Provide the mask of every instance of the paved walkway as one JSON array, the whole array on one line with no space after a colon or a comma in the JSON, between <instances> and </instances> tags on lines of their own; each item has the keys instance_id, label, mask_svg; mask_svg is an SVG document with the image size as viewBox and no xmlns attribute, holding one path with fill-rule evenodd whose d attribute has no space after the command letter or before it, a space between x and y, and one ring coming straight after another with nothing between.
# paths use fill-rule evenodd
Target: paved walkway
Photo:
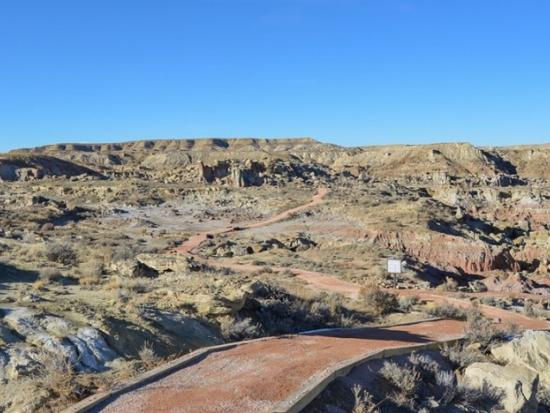
<instances>
[{"instance_id":1,"label":"paved walkway","mask_svg":"<svg viewBox=\"0 0 550 413\"><path fill-rule=\"evenodd\" d=\"M270 412L274 406L299 390L302 385L329 366L383 349L403 347L459 338L463 332L463 322L451 320L425 322L386 328L369 328L343 333L333 334L323 333L285 338L277 338L245 344L217 353L210 354L198 363L180 370L150 384L110 400L91 411L110 413L164 412L179 413L215 413Z\"/></svg>"}]
</instances>

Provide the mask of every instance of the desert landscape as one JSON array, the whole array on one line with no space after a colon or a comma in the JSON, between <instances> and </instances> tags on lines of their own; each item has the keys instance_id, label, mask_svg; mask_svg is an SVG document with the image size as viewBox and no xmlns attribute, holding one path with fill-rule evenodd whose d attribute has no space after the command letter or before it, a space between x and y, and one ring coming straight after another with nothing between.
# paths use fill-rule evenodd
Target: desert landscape
<instances>
[{"instance_id":1,"label":"desert landscape","mask_svg":"<svg viewBox=\"0 0 550 413\"><path fill-rule=\"evenodd\" d=\"M550 411L550 284L550 146L475 147L467 143L381 146L347 148L305 139L238 139L158 140L105 144L62 144L12 151L0 156L0 412L102 411L107 412L169 411L188 412L407 412ZM395 276L387 273L387 258L401 260L404 270ZM350 367L330 376L343 363Z\"/></svg>"}]
</instances>

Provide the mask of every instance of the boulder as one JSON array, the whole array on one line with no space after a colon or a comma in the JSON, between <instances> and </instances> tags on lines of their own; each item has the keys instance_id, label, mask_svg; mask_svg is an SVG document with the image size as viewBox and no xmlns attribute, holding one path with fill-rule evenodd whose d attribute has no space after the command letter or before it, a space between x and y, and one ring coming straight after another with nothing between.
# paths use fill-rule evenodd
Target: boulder
<instances>
[{"instance_id":1,"label":"boulder","mask_svg":"<svg viewBox=\"0 0 550 413\"><path fill-rule=\"evenodd\" d=\"M545 295L550 293L550 288L539 284L520 273L515 273L511 274L501 274L494 276L487 277L482 281L486 286L489 291L524 293L538 294Z\"/></svg>"},{"instance_id":2,"label":"boulder","mask_svg":"<svg viewBox=\"0 0 550 413\"><path fill-rule=\"evenodd\" d=\"M173 312L154 309L145 309L142 314L144 318L153 322L167 332L177 337L179 342L184 345L184 348L189 350L201 347L219 344L223 342L219 335L214 332L214 329L209 328L198 320Z\"/></svg>"},{"instance_id":3,"label":"boulder","mask_svg":"<svg viewBox=\"0 0 550 413\"><path fill-rule=\"evenodd\" d=\"M26 308L16 308L7 313L4 318L4 322L24 340L20 342L22 350L17 350L13 355L10 351L12 371L18 374L29 370L28 366L32 366L33 354L25 350L25 345L45 350L50 353L62 355L78 370L95 371L100 371L104 369L106 363L114 359L117 355L107 344L99 331L91 327L79 327L72 323L59 317L48 315L40 314ZM9 347L11 351L15 347Z\"/></svg>"},{"instance_id":4,"label":"boulder","mask_svg":"<svg viewBox=\"0 0 550 413\"><path fill-rule=\"evenodd\" d=\"M95 371L101 371L105 369L105 365L117 357L117 354L108 346L103 337L96 329L89 327L85 327L78 330L76 334L68 337L68 338L76 347L78 351L80 363L87 369Z\"/></svg>"},{"instance_id":5,"label":"boulder","mask_svg":"<svg viewBox=\"0 0 550 413\"><path fill-rule=\"evenodd\" d=\"M127 260L116 261L111 264L111 270L121 276L130 278L145 277L153 278L158 276L158 271L150 267L144 263L136 259L125 259Z\"/></svg>"},{"instance_id":6,"label":"boulder","mask_svg":"<svg viewBox=\"0 0 550 413\"><path fill-rule=\"evenodd\" d=\"M492 355L499 361L521 365L539 374L541 383L546 387L550 387L550 332L528 330L518 337L504 344L493 347L491 350Z\"/></svg>"},{"instance_id":7,"label":"boulder","mask_svg":"<svg viewBox=\"0 0 550 413\"><path fill-rule=\"evenodd\" d=\"M536 413L538 405L536 396L539 380L537 373L523 366L515 364L509 364L505 366L501 366L493 363L483 362L470 364L465 370L462 380L465 387L476 389L492 389L499 393L501 398L500 403L507 413Z\"/></svg>"},{"instance_id":8,"label":"boulder","mask_svg":"<svg viewBox=\"0 0 550 413\"><path fill-rule=\"evenodd\" d=\"M295 252L298 251L304 251L314 247L318 245L312 240L308 237L301 234L299 236L289 242L288 247L291 250Z\"/></svg>"},{"instance_id":9,"label":"boulder","mask_svg":"<svg viewBox=\"0 0 550 413\"><path fill-rule=\"evenodd\" d=\"M224 288L209 294L181 294L177 296L179 300L195 307L198 313L203 316L210 316L233 315L237 314L244 306L247 299L252 293L251 284L241 286L225 286Z\"/></svg>"},{"instance_id":10,"label":"boulder","mask_svg":"<svg viewBox=\"0 0 550 413\"><path fill-rule=\"evenodd\" d=\"M261 242L260 244L259 251L261 252L266 251L277 248L278 249L285 249L286 247L283 243L278 240L274 238L270 239L268 239Z\"/></svg>"},{"instance_id":11,"label":"boulder","mask_svg":"<svg viewBox=\"0 0 550 413\"><path fill-rule=\"evenodd\" d=\"M10 348L7 352L7 363L5 367L5 375L8 380L16 379L22 377L27 377L37 373L41 365L36 360L37 356L36 352L31 351L23 345L18 345Z\"/></svg>"},{"instance_id":12,"label":"boulder","mask_svg":"<svg viewBox=\"0 0 550 413\"><path fill-rule=\"evenodd\" d=\"M243 246L236 243L232 241L226 241L214 247L211 251L211 255L222 257L245 256L243 255L251 254L255 251L249 246Z\"/></svg>"},{"instance_id":13,"label":"boulder","mask_svg":"<svg viewBox=\"0 0 550 413\"><path fill-rule=\"evenodd\" d=\"M186 257L181 255L153 254L140 254L136 257L138 262L160 274L168 272L181 273L186 273L191 270L190 257Z\"/></svg>"}]
</instances>

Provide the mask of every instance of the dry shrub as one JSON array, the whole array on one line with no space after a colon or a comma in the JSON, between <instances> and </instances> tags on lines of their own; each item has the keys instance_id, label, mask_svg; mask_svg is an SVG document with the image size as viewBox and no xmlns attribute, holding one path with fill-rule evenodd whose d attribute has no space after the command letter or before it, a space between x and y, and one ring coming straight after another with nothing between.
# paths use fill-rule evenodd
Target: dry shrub
<instances>
[{"instance_id":1,"label":"dry shrub","mask_svg":"<svg viewBox=\"0 0 550 413\"><path fill-rule=\"evenodd\" d=\"M117 276L113 276L107 283L103 284L102 289L108 291L113 290L117 290L123 287L125 285L124 284L121 278Z\"/></svg>"},{"instance_id":2,"label":"dry shrub","mask_svg":"<svg viewBox=\"0 0 550 413\"><path fill-rule=\"evenodd\" d=\"M78 385L73 367L67 358L62 354L44 351L41 351L36 358L40 365L37 373L33 376L33 380L40 385L40 387L48 389L53 395L57 402L67 402L76 400L80 390Z\"/></svg>"},{"instance_id":3,"label":"dry shrub","mask_svg":"<svg viewBox=\"0 0 550 413\"><path fill-rule=\"evenodd\" d=\"M427 309L428 314L437 317L453 319L460 320L465 320L467 317L467 311L451 304L446 303L444 304L438 305L431 307Z\"/></svg>"},{"instance_id":4,"label":"dry shrub","mask_svg":"<svg viewBox=\"0 0 550 413\"><path fill-rule=\"evenodd\" d=\"M503 394L502 390L497 389L484 382L480 388L474 388L463 385L459 385L458 388L460 404L471 409L476 409L472 411L491 412L500 412L500 409L496 409L500 404L503 398Z\"/></svg>"},{"instance_id":5,"label":"dry shrub","mask_svg":"<svg viewBox=\"0 0 550 413\"><path fill-rule=\"evenodd\" d=\"M501 334L489 319L485 318L479 309L479 306L476 302L473 307L467 312L467 320L465 330L466 339L471 343L478 343L483 347L487 347L493 339Z\"/></svg>"},{"instance_id":6,"label":"dry shrub","mask_svg":"<svg viewBox=\"0 0 550 413\"><path fill-rule=\"evenodd\" d=\"M369 283L362 287L359 293L359 300L368 312L376 316L388 314L397 310L399 306L396 295L386 291L382 290L379 286L374 283Z\"/></svg>"},{"instance_id":7,"label":"dry shrub","mask_svg":"<svg viewBox=\"0 0 550 413\"><path fill-rule=\"evenodd\" d=\"M128 260L134 258L136 255L136 251L135 251L131 248L127 246L123 247L120 247L116 249L112 256L112 261L114 262L118 262Z\"/></svg>"},{"instance_id":8,"label":"dry shrub","mask_svg":"<svg viewBox=\"0 0 550 413\"><path fill-rule=\"evenodd\" d=\"M456 398L459 392L459 391L455 374L451 371L443 370L439 370L435 372L435 383L438 389L439 397L439 405L445 406L451 404Z\"/></svg>"},{"instance_id":9,"label":"dry shrub","mask_svg":"<svg viewBox=\"0 0 550 413\"><path fill-rule=\"evenodd\" d=\"M43 232L49 232L55 229L55 227L53 223L46 223L42 225L40 230Z\"/></svg>"},{"instance_id":10,"label":"dry shrub","mask_svg":"<svg viewBox=\"0 0 550 413\"><path fill-rule=\"evenodd\" d=\"M140 362L132 361L128 361L124 360L117 363L114 368L114 376L113 383L119 383L124 382L136 376L139 372L139 366Z\"/></svg>"},{"instance_id":11,"label":"dry shrub","mask_svg":"<svg viewBox=\"0 0 550 413\"><path fill-rule=\"evenodd\" d=\"M28 289L27 286L23 285L18 285L20 286L16 286L16 289L13 295L14 298L16 303L22 303L28 293Z\"/></svg>"},{"instance_id":12,"label":"dry shrub","mask_svg":"<svg viewBox=\"0 0 550 413\"><path fill-rule=\"evenodd\" d=\"M358 385L354 385L352 391L353 389L354 401L354 405L351 413L379 413L378 404L374 402L372 395Z\"/></svg>"},{"instance_id":13,"label":"dry shrub","mask_svg":"<svg viewBox=\"0 0 550 413\"><path fill-rule=\"evenodd\" d=\"M78 258L76 251L72 247L67 244L50 244L46 246L45 253L46 258L50 261L59 263L68 266L72 266L76 265Z\"/></svg>"},{"instance_id":14,"label":"dry shrub","mask_svg":"<svg viewBox=\"0 0 550 413\"><path fill-rule=\"evenodd\" d=\"M149 370L153 368L161 362L161 358L157 356L150 342L145 342L139 351L138 355L144 369Z\"/></svg>"},{"instance_id":15,"label":"dry shrub","mask_svg":"<svg viewBox=\"0 0 550 413\"><path fill-rule=\"evenodd\" d=\"M129 279L125 280L124 287L130 292L139 294L148 293L151 289L149 279L141 277L141 278Z\"/></svg>"},{"instance_id":16,"label":"dry shrub","mask_svg":"<svg viewBox=\"0 0 550 413\"><path fill-rule=\"evenodd\" d=\"M39 276L42 281L49 282L53 282L63 278L63 274L59 271L55 269L51 268L46 268L42 270L41 269Z\"/></svg>"},{"instance_id":17,"label":"dry shrub","mask_svg":"<svg viewBox=\"0 0 550 413\"><path fill-rule=\"evenodd\" d=\"M456 292L458 289L458 282L452 278L447 276L445 282L441 284L436 287L436 290L440 291L449 292Z\"/></svg>"},{"instance_id":18,"label":"dry shrub","mask_svg":"<svg viewBox=\"0 0 550 413\"><path fill-rule=\"evenodd\" d=\"M523 310L525 315L529 317L537 317L538 313L535 308L534 304L532 300L525 300Z\"/></svg>"},{"instance_id":19,"label":"dry shrub","mask_svg":"<svg viewBox=\"0 0 550 413\"><path fill-rule=\"evenodd\" d=\"M231 318L228 318L221 321L220 326L221 331L222 335L226 340L231 341L238 341L246 339L256 338L261 335L261 327L250 318L245 318L240 320L236 320Z\"/></svg>"},{"instance_id":20,"label":"dry shrub","mask_svg":"<svg viewBox=\"0 0 550 413\"><path fill-rule=\"evenodd\" d=\"M97 258L93 258L90 260L80 264L79 269L80 274L79 280L79 284L87 286L97 285L101 283L103 272L104 274L104 268L103 261Z\"/></svg>"},{"instance_id":21,"label":"dry shrub","mask_svg":"<svg viewBox=\"0 0 550 413\"><path fill-rule=\"evenodd\" d=\"M461 343L457 343L453 345L445 344L442 348L441 352L443 356L447 358L451 363L457 367L464 368L474 363L479 362L485 361L485 356L480 350L480 349L473 346L468 346Z\"/></svg>"},{"instance_id":22,"label":"dry shrub","mask_svg":"<svg viewBox=\"0 0 550 413\"><path fill-rule=\"evenodd\" d=\"M392 361L385 361L383 366L378 373L393 387L393 392L390 397L394 403L400 406L412 406L418 387L421 382L421 376L415 367L407 366L402 366Z\"/></svg>"},{"instance_id":23,"label":"dry shrub","mask_svg":"<svg viewBox=\"0 0 550 413\"><path fill-rule=\"evenodd\" d=\"M38 291L43 291L47 289L48 281L47 281L43 279L39 279L35 281L34 281L32 285L33 290Z\"/></svg>"},{"instance_id":24,"label":"dry shrub","mask_svg":"<svg viewBox=\"0 0 550 413\"><path fill-rule=\"evenodd\" d=\"M418 305L419 301L419 300L418 296L405 296L403 297L399 297L398 302L398 304L400 311L405 312L409 312L413 310L416 305Z\"/></svg>"}]
</instances>

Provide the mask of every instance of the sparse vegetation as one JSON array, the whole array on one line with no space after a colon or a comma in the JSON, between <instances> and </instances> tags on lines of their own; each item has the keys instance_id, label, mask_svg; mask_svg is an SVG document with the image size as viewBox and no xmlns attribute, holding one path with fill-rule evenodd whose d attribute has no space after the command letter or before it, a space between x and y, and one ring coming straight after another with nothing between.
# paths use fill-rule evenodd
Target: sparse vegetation
<instances>
[{"instance_id":1,"label":"sparse vegetation","mask_svg":"<svg viewBox=\"0 0 550 413\"><path fill-rule=\"evenodd\" d=\"M234 320L230 318L227 318L221 321L221 331L224 338L229 341L237 341L259 337L261 334L261 330L257 323L256 325L251 318L246 318L239 320Z\"/></svg>"},{"instance_id":2,"label":"sparse vegetation","mask_svg":"<svg viewBox=\"0 0 550 413\"><path fill-rule=\"evenodd\" d=\"M378 406L373 400L373 396L363 389L358 385L353 386L354 404L351 413L379 413Z\"/></svg>"},{"instance_id":3,"label":"sparse vegetation","mask_svg":"<svg viewBox=\"0 0 550 413\"><path fill-rule=\"evenodd\" d=\"M97 258L93 258L80 264L79 269L80 273L84 276L91 276L99 278L103 275L105 270L103 261Z\"/></svg>"},{"instance_id":4,"label":"sparse vegetation","mask_svg":"<svg viewBox=\"0 0 550 413\"><path fill-rule=\"evenodd\" d=\"M488 346L492 340L501 335L500 331L496 329L492 322L484 316L477 307L472 307L467 313L467 319L465 335L467 340L472 343L478 343L484 348Z\"/></svg>"},{"instance_id":5,"label":"sparse vegetation","mask_svg":"<svg viewBox=\"0 0 550 413\"><path fill-rule=\"evenodd\" d=\"M288 291L283 287L271 284L264 283L256 285L255 297L249 299L240 314L245 319L251 319L250 323L258 327L263 335L272 335L319 329L329 327L348 327L361 324L371 320L371 316L367 313L355 310L343 300L340 297L326 294L319 294L308 297L301 297Z\"/></svg>"},{"instance_id":6,"label":"sparse vegetation","mask_svg":"<svg viewBox=\"0 0 550 413\"><path fill-rule=\"evenodd\" d=\"M394 362L390 361L385 361L383 367L379 372L382 377L389 382L393 389L390 399L397 405L412 408L414 400L421 378L420 374L416 368L412 366L401 366Z\"/></svg>"},{"instance_id":7,"label":"sparse vegetation","mask_svg":"<svg viewBox=\"0 0 550 413\"><path fill-rule=\"evenodd\" d=\"M437 290L445 292L456 292L458 289L458 282L454 279L450 277L446 277L446 281L438 286L437 285Z\"/></svg>"},{"instance_id":8,"label":"sparse vegetation","mask_svg":"<svg viewBox=\"0 0 550 413\"><path fill-rule=\"evenodd\" d=\"M67 244L59 244L55 243L47 245L45 251L45 255L49 261L50 261L62 264L66 266L76 266L78 258L76 251L72 247Z\"/></svg>"},{"instance_id":9,"label":"sparse vegetation","mask_svg":"<svg viewBox=\"0 0 550 413\"><path fill-rule=\"evenodd\" d=\"M362 287L359 293L359 298L366 311L376 316L384 315L390 313L399 309L399 305L396 294L391 293L383 290L374 283L370 283Z\"/></svg>"},{"instance_id":10,"label":"sparse vegetation","mask_svg":"<svg viewBox=\"0 0 550 413\"><path fill-rule=\"evenodd\" d=\"M144 370L149 370L158 365L161 360L156 354L151 343L145 342L140 350L138 354L139 358L143 366Z\"/></svg>"},{"instance_id":11,"label":"sparse vegetation","mask_svg":"<svg viewBox=\"0 0 550 413\"><path fill-rule=\"evenodd\" d=\"M455 367L460 368L464 368L472 364L477 362L481 362L486 360L486 356L481 352L479 347L466 345L463 343L458 343L451 345L444 345L442 349L442 353Z\"/></svg>"},{"instance_id":12,"label":"sparse vegetation","mask_svg":"<svg viewBox=\"0 0 550 413\"><path fill-rule=\"evenodd\" d=\"M409 312L413 310L415 306L419 305L419 300L418 296L405 296L403 297L399 297L398 304L399 310L403 312Z\"/></svg>"},{"instance_id":13,"label":"sparse vegetation","mask_svg":"<svg viewBox=\"0 0 550 413\"><path fill-rule=\"evenodd\" d=\"M50 282L54 282L62 278L64 276L63 275L59 270L51 268L44 268L40 273L40 279L46 284Z\"/></svg>"},{"instance_id":14,"label":"sparse vegetation","mask_svg":"<svg viewBox=\"0 0 550 413\"><path fill-rule=\"evenodd\" d=\"M437 317L453 319L460 320L465 320L467 317L467 311L454 305L446 303L446 304L436 305L428 307L427 310L428 314Z\"/></svg>"}]
</instances>

